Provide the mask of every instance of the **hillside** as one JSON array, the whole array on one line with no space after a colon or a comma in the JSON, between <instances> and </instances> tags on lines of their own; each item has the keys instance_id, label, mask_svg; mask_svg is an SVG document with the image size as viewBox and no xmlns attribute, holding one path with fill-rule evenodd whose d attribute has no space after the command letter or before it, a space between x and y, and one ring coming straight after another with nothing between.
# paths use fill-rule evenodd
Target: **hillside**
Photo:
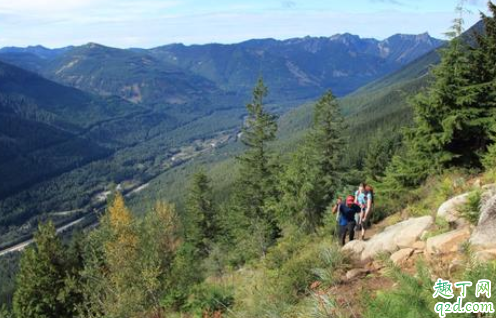
<instances>
[{"instance_id":1,"label":"hillside","mask_svg":"<svg viewBox=\"0 0 496 318\"><path fill-rule=\"evenodd\" d=\"M313 37L297 38L281 41L270 39L257 39L230 45L214 44L186 46L181 44L167 45L148 50L142 49L121 50L92 43L82 46L50 50L43 47L5 48L0 50L0 59L41 74L53 80L91 92L104 95L114 94L133 102L165 107L190 104L198 106L224 104L241 99L221 96L233 94L245 97L259 76L263 75L272 92L271 97L275 103L287 102L292 103L316 98L331 87L337 96L345 95L371 81L396 70L444 43L427 35L395 35L385 40L363 39L351 34L339 34L329 37Z\"/></svg>"},{"instance_id":2,"label":"hillside","mask_svg":"<svg viewBox=\"0 0 496 318\"><path fill-rule=\"evenodd\" d=\"M111 143L107 140L99 139L98 124L112 119L140 114L140 109L116 98L102 98L51 82L39 76L8 64L0 63L0 122L2 153L0 157L0 167L2 178L0 197L13 193L21 188L101 157L108 155L110 151L102 145ZM93 135L91 139L84 137L88 133Z\"/></svg>"},{"instance_id":3,"label":"hillside","mask_svg":"<svg viewBox=\"0 0 496 318\"><path fill-rule=\"evenodd\" d=\"M259 74L263 74L267 83L274 93L275 98L302 99L314 97L323 93L326 89L331 88L336 95L343 96L363 85L395 70L442 44L442 42L427 35L396 35L382 41L371 39L362 39L352 34L340 34L329 37L312 37L298 38L281 41L270 39L253 40L231 45L214 44L186 46L177 44L160 47L150 50L151 53L162 59L210 79L226 89L238 92L248 90Z\"/></svg>"}]
</instances>

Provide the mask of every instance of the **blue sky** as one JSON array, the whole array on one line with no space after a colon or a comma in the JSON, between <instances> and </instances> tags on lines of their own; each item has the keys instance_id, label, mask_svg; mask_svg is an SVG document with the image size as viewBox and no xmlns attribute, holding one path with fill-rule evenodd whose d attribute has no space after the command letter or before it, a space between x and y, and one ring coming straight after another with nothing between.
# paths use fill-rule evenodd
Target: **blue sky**
<instances>
[{"instance_id":1,"label":"blue sky","mask_svg":"<svg viewBox=\"0 0 496 318\"><path fill-rule=\"evenodd\" d=\"M232 43L252 38L265 38L270 37L280 39L305 36L326 36L347 32L366 37L385 38L396 33L416 34L426 32L441 39L455 17L456 0L244 0L54 0L0 0L0 46L23 46L41 44L50 47L57 47L95 42L116 47L152 47L175 42L190 44L200 44L213 42ZM478 20L480 11L486 11L485 0L467 0L464 5L468 11L464 16L467 28Z\"/></svg>"}]
</instances>

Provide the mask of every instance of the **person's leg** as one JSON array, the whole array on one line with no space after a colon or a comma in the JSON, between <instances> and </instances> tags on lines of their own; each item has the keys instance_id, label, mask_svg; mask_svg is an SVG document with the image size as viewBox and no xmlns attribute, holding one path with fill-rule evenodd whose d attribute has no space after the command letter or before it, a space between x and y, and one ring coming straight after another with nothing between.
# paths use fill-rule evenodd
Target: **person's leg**
<instances>
[{"instance_id":1,"label":"person's leg","mask_svg":"<svg viewBox=\"0 0 496 318\"><path fill-rule=\"evenodd\" d=\"M355 229L356 223L352 222L351 221L348 225L349 237L349 241L355 240L354 239Z\"/></svg>"},{"instance_id":2,"label":"person's leg","mask_svg":"<svg viewBox=\"0 0 496 318\"><path fill-rule=\"evenodd\" d=\"M347 229L347 225L340 225L340 235L339 233L340 241L341 245L343 246L345 245L345 241Z\"/></svg>"},{"instance_id":3,"label":"person's leg","mask_svg":"<svg viewBox=\"0 0 496 318\"><path fill-rule=\"evenodd\" d=\"M361 234L360 239L363 240L364 240L365 236L365 232L366 224L365 224L366 222L364 221L365 217L365 211L362 211L361 214L361 224L360 226L361 230Z\"/></svg>"}]
</instances>

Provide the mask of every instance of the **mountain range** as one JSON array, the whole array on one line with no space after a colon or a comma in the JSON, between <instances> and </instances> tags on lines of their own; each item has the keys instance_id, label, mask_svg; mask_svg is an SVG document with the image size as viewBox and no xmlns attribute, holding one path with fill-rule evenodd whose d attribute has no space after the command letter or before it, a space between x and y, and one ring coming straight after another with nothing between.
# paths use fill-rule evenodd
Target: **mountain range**
<instances>
[{"instance_id":1,"label":"mountain range","mask_svg":"<svg viewBox=\"0 0 496 318\"><path fill-rule=\"evenodd\" d=\"M0 175L2 179L0 190L0 237L34 217L48 211L69 210L86 206L112 182L141 184L166 171L172 156L180 147L221 134L236 134L244 119L244 105L249 101L252 87L259 76L263 77L270 91L267 103L282 115L299 104L314 100L330 88L337 96L344 96L373 81L403 70L444 43L427 35L395 35L385 40L365 39L349 34L340 34L329 37L309 37L284 40L262 39L227 45L221 44L193 45L172 44L151 49L116 49L93 43L51 50L41 46L0 48ZM350 114L364 106L359 97L362 89L344 99Z\"/></svg>"}]
</instances>

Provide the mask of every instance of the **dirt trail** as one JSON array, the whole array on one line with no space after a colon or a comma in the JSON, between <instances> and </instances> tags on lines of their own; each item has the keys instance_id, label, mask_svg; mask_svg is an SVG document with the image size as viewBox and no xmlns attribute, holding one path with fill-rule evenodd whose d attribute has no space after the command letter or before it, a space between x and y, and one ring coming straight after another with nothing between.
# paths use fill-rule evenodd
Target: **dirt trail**
<instances>
[{"instance_id":1,"label":"dirt trail","mask_svg":"<svg viewBox=\"0 0 496 318\"><path fill-rule=\"evenodd\" d=\"M365 309L365 300L364 296L373 297L377 291L390 289L394 287L394 281L386 275L384 265L377 261L372 261L364 263L357 260L353 261L349 271L344 271L342 276L336 285L329 289L318 293L328 295L335 299L342 313L346 317L360 318ZM382 232L386 227L394 224L401 220L400 213L389 217L376 224L374 224L366 231L365 240L368 240L375 235ZM412 257L401 266L404 271L413 274L415 271L415 263L418 255L412 255ZM347 278L346 273L352 270L361 271L356 277Z\"/></svg>"}]
</instances>

